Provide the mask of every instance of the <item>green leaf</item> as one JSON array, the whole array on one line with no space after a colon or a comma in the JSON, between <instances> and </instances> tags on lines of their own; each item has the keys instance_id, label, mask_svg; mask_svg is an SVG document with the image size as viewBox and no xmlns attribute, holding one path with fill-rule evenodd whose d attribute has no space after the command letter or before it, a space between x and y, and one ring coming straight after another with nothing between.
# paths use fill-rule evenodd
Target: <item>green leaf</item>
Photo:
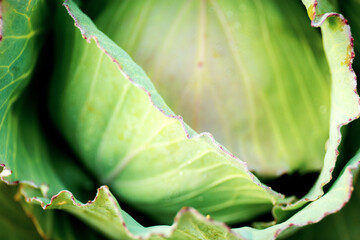
<instances>
[{"instance_id":1,"label":"green leaf","mask_svg":"<svg viewBox=\"0 0 360 240\"><path fill-rule=\"evenodd\" d=\"M1 2L2 19L0 37L1 35L0 46L0 77L1 81L0 86L0 98L1 102L0 109L1 145L1 159L6 158L3 154L8 151L5 145L4 147L6 133L4 131L9 121L9 113L13 104L20 94L21 91L28 82L35 66L38 53L41 46L41 38L39 38L39 33L44 30L43 18L44 16L44 1L28 1L24 2L7 0Z\"/></svg>"},{"instance_id":2,"label":"green leaf","mask_svg":"<svg viewBox=\"0 0 360 240\"><path fill-rule=\"evenodd\" d=\"M43 183L45 179L54 177L48 169L49 165L41 160L44 153L39 146L40 134L36 116L29 110L23 106L24 102L16 102L29 80L33 72L40 48L42 44L40 32L45 30L44 19L46 10L44 1L27 1L25 5L23 1L1 1L3 11L4 9L2 39L0 45L0 72L0 90L0 162L5 165L7 169L14 172L5 179L9 181L23 180L36 182L36 184ZM37 159L36 164L43 166L38 170L30 165L34 165L33 158L35 155Z\"/></svg>"},{"instance_id":3,"label":"green leaf","mask_svg":"<svg viewBox=\"0 0 360 240\"><path fill-rule=\"evenodd\" d=\"M68 213L63 211L55 210L54 211L53 206L44 205L47 203L54 202L59 203L57 209L64 209L60 206L64 203L56 196L58 196L65 192L70 193L67 191L63 191L57 195L53 195L51 199L46 197L41 193L40 189L30 185L21 184L16 196L19 202L25 211L32 219L38 231L44 239L54 239L58 240L65 239L80 239L84 238L89 239L104 239L104 236L100 235L88 226L76 219ZM97 209L100 211L106 207L101 206ZM78 208L79 213L83 211L82 209ZM97 226L104 224L99 222ZM71 199L74 199L73 195Z\"/></svg>"},{"instance_id":4,"label":"green leaf","mask_svg":"<svg viewBox=\"0 0 360 240\"><path fill-rule=\"evenodd\" d=\"M212 218L230 223L248 220L260 214L271 211L272 205L282 197L263 185L250 173L245 164L231 154L216 142L207 134L197 134L186 125L179 116L175 116L156 91L153 85L141 68L136 65L126 53L95 27L89 18L82 13L73 2L69 1L64 4L82 33L82 37L78 34L74 36L70 35L60 41L62 45L73 46L72 52L77 52L69 57L68 52L56 57L63 62L58 64L62 74L55 74L56 78L53 84L52 99L53 118L72 146L86 165L101 182L109 185L115 195L164 223L170 223L176 213L184 206L194 207L203 214L210 214ZM83 38L88 40L95 39L88 44Z\"/></svg>"}]
</instances>

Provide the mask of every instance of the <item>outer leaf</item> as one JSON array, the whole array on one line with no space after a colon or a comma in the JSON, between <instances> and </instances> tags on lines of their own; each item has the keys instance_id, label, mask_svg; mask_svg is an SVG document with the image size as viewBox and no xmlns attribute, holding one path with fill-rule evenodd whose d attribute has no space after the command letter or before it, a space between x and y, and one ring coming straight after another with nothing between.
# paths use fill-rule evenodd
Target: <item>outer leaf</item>
<instances>
[{"instance_id":1,"label":"outer leaf","mask_svg":"<svg viewBox=\"0 0 360 240\"><path fill-rule=\"evenodd\" d=\"M0 66L0 158L0 162L3 167L0 176L3 181L11 182L18 180L40 184L46 182L51 184L58 185L53 179L52 171L47 162L42 161L42 149L39 145L41 141L39 135L36 116L29 112L24 110L22 103L18 103L16 107L14 106L23 89L27 84L33 71L41 45L41 39L39 35L44 29L45 4L44 1L16 1L6 0L0 2L1 19ZM7 240L17 233L10 228L5 228L6 222L4 220L0 226L4 229L1 233L7 235ZM13 194L8 193L7 197L3 194L2 199L3 205L6 200L9 204L14 201ZM30 238L37 235L30 234L25 238ZM19 220L18 223L25 227L27 226ZM42 189L46 192L47 187L43 185ZM7 222L11 222L10 218ZM21 234L20 230L17 234Z\"/></svg>"},{"instance_id":2,"label":"outer leaf","mask_svg":"<svg viewBox=\"0 0 360 240\"><path fill-rule=\"evenodd\" d=\"M67 239L71 240L80 239L104 239L104 236L100 235L92 229L83 223L78 221L72 216L66 212L49 209L45 210L30 200L28 196L30 193L37 197L38 201L42 201L38 199L48 202L51 200L43 196L40 191L32 186L29 186L25 184L21 184L20 189L17 194L16 197L27 214L32 220L38 231L44 239L51 239L58 240Z\"/></svg>"},{"instance_id":3,"label":"outer leaf","mask_svg":"<svg viewBox=\"0 0 360 240\"><path fill-rule=\"evenodd\" d=\"M73 45L75 53L70 60L63 55L57 57L63 59L62 74L54 83L52 99L55 102L52 107L54 118L73 147L82 158L84 162L102 182L108 184L119 197L163 222L171 222L176 212L183 206L194 207L204 214L210 214L214 219L229 222L235 222L247 220L270 210L281 197L262 185L247 169L246 165L213 140L209 134L198 135L186 125L179 116L175 116L160 97L144 72L131 60L129 56L94 26L90 19L83 14L71 0L64 4L82 33L83 38L96 41L87 44L79 35L61 42L67 46Z\"/></svg>"},{"instance_id":4,"label":"outer leaf","mask_svg":"<svg viewBox=\"0 0 360 240\"><path fill-rule=\"evenodd\" d=\"M41 45L39 33L44 30L44 14L45 10L44 1L27 1L25 5L23 1L2 1L3 19L3 25L2 40L0 44L0 65L1 77L0 88L0 161L5 165L7 169L11 169L14 173L5 180L9 181L13 181L21 179L38 183L42 183L47 178L53 178L48 163L42 161L43 153L41 148L39 148L40 134L38 129L36 116L32 116L27 107L23 107L23 102L19 103L14 107L16 101L19 97L29 80L34 68ZM30 166L34 164L32 156L36 156L39 170Z\"/></svg>"}]
</instances>

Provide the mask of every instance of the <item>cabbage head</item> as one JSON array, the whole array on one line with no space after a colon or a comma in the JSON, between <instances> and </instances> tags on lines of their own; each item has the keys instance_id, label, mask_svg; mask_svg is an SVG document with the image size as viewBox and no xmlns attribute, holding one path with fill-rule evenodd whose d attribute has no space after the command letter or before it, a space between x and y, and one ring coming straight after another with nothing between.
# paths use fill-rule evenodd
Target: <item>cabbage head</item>
<instances>
[{"instance_id":1,"label":"cabbage head","mask_svg":"<svg viewBox=\"0 0 360 240\"><path fill-rule=\"evenodd\" d=\"M170 240L220 239L356 239L359 234L359 193L356 178L359 168L360 100L357 90L357 76L360 72L360 62L355 56L360 40L360 2L356 0L306 0L298 1L276 0L91 0L84 1L1 0L0 5L0 203L0 239L119 239Z\"/></svg>"}]
</instances>

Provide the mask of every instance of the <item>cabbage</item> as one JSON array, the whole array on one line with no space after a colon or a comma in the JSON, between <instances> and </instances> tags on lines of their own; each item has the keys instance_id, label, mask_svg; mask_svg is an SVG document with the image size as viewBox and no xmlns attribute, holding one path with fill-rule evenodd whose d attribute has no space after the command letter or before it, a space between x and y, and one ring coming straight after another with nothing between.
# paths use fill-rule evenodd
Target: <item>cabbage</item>
<instances>
[{"instance_id":1,"label":"cabbage","mask_svg":"<svg viewBox=\"0 0 360 240\"><path fill-rule=\"evenodd\" d=\"M287 236L303 226L318 222L329 214L337 212L349 201L359 163L356 120L360 115L359 100L356 88L353 39L348 22L338 9L349 15L349 24L358 30L356 11L360 6L353 0L347 4L324 1L241 1L223 0L201 1L129 0L106 2L88 1L82 10L72 1L49 3L38 0L26 1L5 0L1 3L1 99L0 152L2 188L0 194L1 224L6 225L0 235L6 239L34 238L69 239L87 238L142 239L273 239ZM335 236L341 215L333 215L334 229L322 229L323 223L315 224L313 229L297 232L293 237L304 238L307 232ZM357 236L354 221L341 221L351 227L350 234ZM308 181L312 184L304 193L299 187ZM287 176L296 176L300 184L287 180ZM350 214L355 219L354 211L344 209L340 214ZM348 206L353 209L358 207L355 201ZM308 179L318 174L316 182Z\"/></svg>"}]
</instances>

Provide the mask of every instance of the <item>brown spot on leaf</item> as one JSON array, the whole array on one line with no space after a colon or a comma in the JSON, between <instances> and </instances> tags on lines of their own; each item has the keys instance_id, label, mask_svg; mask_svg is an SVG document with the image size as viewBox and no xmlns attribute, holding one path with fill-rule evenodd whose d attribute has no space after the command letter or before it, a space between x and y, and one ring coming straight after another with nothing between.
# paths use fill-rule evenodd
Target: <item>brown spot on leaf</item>
<instances>
[{"instance_id":1,"label":"brown spot on leaf","mask_svg":"<svg viewBox=\"0 0 360 240\"><path fill-rule=\"evenodd\" d=\"M346 66L350 66L351 62L355 55L353 51L352 52L352 47L350 43L347 48L347 53L345 58L343 62L341 62L341 65Z\"/></svg>"},{"instance_id":2,"label":"brown spot on leaf","mask_svg":"<svg viewBox=\"0 0 360 240\"><path fill-rule=\"evenodd\" d=\"M314 2L316 3L310 5L310 6L307 10L308 15L311 21L315 18L316 12L316 8L317 2Z\"/></svg>"},{"instance_id":3,"label":"brown spot on leaf","mask_svg":"<svg viewBox=\"0 0 360 240\"><path fill-rule=\"evenodd\" d=\"M220 53L219 52L214 50L213 52L213 56L214 58L218 58L220 55Z\"/></svg>"},{"instance_id":4,"label":"brown spot on leaf","mask_svg":"<svg viewBox=\"0 0 360 240\"><path fill-rule=\"evenodd\" d=\"M67 204L67 201L63 200L65 201L58 202L57 205L62 205Z\"/></svg>"}]
</instances>

